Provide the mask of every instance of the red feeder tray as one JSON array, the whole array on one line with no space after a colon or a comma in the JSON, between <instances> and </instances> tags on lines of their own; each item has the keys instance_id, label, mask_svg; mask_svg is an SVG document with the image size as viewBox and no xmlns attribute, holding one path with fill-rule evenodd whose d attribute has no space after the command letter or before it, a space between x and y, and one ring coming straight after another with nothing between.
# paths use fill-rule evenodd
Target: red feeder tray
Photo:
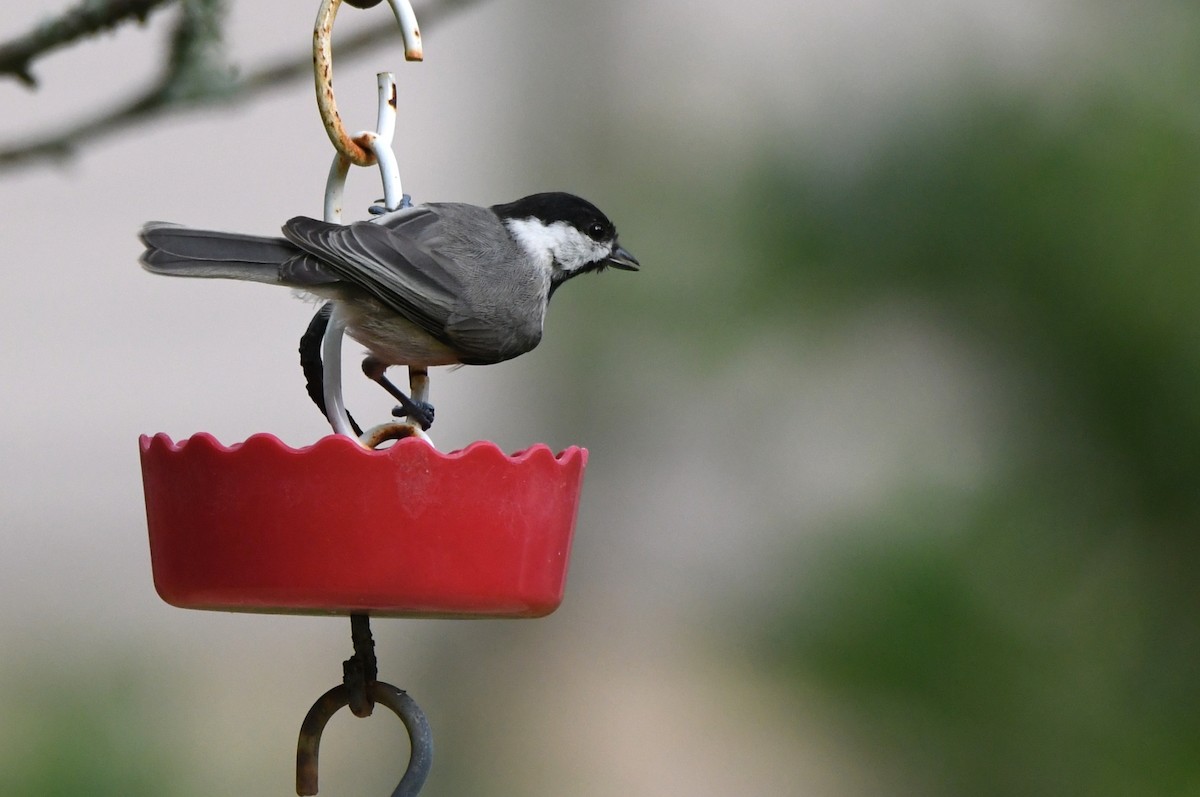
<instances>
[{"instance_id":1,"label":"red feeder tray","mask_svg":"<svg viewBox=\"0 0 1200 797\"><path fill-rule=\"evenodd\" d=\"M254 435L244 443L227 447L203 432L176 444L163 434L139 439L154 580L159 595L168 603L185 608L259 612L424 617L535 617L547 615L561 604L587 452L574 446L556 456L543 444L509 457L488 441L446 455L417 439L404 439L385 450L367 450L349 438L331 435L306 448L292 449L270 434Z\"/></svg>"}]
</instances>

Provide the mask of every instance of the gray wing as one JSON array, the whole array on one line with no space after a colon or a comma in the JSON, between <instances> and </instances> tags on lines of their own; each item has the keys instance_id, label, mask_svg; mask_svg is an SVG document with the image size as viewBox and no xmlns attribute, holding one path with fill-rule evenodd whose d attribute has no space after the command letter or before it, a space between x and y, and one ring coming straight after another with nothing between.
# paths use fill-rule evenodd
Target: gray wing
<instances>
[{"instance_id":1,"label":"gray wing","mask_svg":"<svg viewBox=\"0 0 1200 797\"><path fill-rule=\"evenodd\" d=\"M454 260L440 255L437 250L441 237L439 215L433 208L421 207L385 216L378 222L357 222L347 225L328 223L305 217L292 218L283 228L284 236L297 247L322 261L314 273L309 258L298 258L281 273L283 281L299 285L322 280L320 275L332 273L341 281L355 285L441 341L451 343L446 326L464 296L460 270Z\"/></svg>"}]
</instances>

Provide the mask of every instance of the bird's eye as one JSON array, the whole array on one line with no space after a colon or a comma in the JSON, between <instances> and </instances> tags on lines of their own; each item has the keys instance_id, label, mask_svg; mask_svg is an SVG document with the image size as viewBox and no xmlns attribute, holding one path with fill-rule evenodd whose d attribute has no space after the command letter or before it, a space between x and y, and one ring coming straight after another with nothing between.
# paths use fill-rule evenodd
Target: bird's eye
<instances>
[{"instance_id":1,"label":"bird's eye","mask_svg":"<svg viewBox=\"0 0 1200 797\"><path fill-rule=\"evenodd\" d=\"M605 228L600 222L594 222L587 229L587 235L593 239L599 241L605 236Z\"/></svg>"}]
</instances>

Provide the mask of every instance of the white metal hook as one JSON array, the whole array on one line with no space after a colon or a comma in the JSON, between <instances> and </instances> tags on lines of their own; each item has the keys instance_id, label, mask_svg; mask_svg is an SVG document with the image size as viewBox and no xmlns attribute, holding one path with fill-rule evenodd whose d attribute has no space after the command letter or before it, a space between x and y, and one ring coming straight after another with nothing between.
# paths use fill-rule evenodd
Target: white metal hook
<instances>
[{"instance_id":1,"label":"white metal hook","mask_svg":"<svg viewBox=\"0 0 1200 797\"><path fill-rule=\"evenodd\" d=\"M332 306L327 326L322 339L322 349L321 353L323 376L323 390L326 413L335 433L353 438L356 437L350 422L342 394L341 379L342 370L341 357L342 344L346 322L336 301Z\"/></svg>"},{"instance_id":2,"label":"white metal hook","mask_svg":"<svg viewBox=\"0 0 1200 797\"><path fill-rule=\"evenodd\" d=\"M379 168L384 194L384 202L388 211L399 208L403 196L402 185L397 161L392 146L397 118L397 89L394 75L388 71L377 74L378 115L376 131L364 131L353 139L367 146ZM324 219L329 222L341 223L345 182L353 161L340 151L335 154L326 182Z\"/></svg>"}]
</instances>

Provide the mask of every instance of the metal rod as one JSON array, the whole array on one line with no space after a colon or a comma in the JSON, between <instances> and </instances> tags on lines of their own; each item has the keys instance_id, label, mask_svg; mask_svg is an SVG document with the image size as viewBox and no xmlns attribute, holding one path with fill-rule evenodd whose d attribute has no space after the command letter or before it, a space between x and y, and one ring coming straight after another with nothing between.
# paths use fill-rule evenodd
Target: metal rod
<instances>
[{"instance_id":1,"label":"metal rod","mask_svg":"<svg viewBox=\"0 0 1200 797\"><path fill-rule=\"evenodd\" d=\"M369 686L377 680L377 663L374 650L374 641L371 634L368 614L351 614L351 620L354 655L343 663L343 682L348 688L348 706L354 715L361 718L371 716L374 704L369 695Z\"/></svg>"}]
</instances>

